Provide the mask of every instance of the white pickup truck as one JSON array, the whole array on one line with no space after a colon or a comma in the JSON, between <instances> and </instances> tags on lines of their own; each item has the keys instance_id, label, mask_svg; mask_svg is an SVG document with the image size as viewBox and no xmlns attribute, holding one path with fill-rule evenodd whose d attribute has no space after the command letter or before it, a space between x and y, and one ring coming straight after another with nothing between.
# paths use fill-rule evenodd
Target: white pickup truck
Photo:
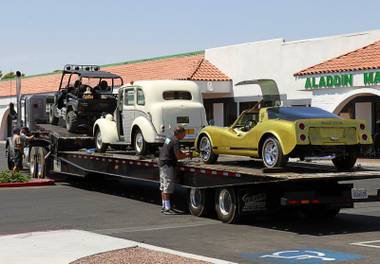
<instances>
[{"instance_id":1,"label":"white pickup truck","mask_svg":"<svg viewBox=\"0 0 380 264\"><path fill-rule=\"evenodd\" d=\"M108 114L100 118L94 123L93 130L95 138L97 151L101 152L105 152L109 146L122 146L129 145L133 147L138 155L142 155L146 154L161 144L162 144L166 137L173 135L174 128L178 125L185 127L186 131L186 136L182 143L194 144L193 143L200 129L207 124L205 111L200 90L196 83L191 81L169 80L154 80L152 81L139 81L122 86L119 90L118 95L118 105L113 115Z\"/></svg>"}]
</instances>

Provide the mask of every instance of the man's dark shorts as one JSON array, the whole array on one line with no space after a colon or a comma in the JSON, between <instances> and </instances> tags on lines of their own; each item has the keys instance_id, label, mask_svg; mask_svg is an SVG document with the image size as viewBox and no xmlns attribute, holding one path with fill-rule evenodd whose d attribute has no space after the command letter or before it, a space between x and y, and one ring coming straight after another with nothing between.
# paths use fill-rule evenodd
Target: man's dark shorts
<instances>
[{"instance_id":1,"label":"man's dark shorts","mask_svg":"<svg viewBox=\"0 0 380 264\"><path fill-rule=\"evenodd\" d=\"M18 168L22 168L23 166L23 158L22 153L19 149L15 149L14 151L14 155L13 159L14 165Z\"/></svg>"}]
</instances>

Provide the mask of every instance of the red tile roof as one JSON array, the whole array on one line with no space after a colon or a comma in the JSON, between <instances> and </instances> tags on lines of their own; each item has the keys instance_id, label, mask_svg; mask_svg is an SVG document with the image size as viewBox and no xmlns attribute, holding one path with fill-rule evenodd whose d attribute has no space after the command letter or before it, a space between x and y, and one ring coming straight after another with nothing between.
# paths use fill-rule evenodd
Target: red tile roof
<instances>
[{"instance_id":1,"label":"red tile roof","mask_svg":"<svg viewBox=\"0 0 380 264\"><path fill-rule=\"evenodd\" d=\"M206 81L228 81L232 80L211 63L204 58L204 52L198 53L181 54L168 57L158 58L112 65L106 65L100 68L103 70L118 74L122 77L125 84L131 81L144 80L153 80L164 79L183 80ZM54 92L58 89L61 73L53 73L49 74L26 77L22 79L22 94L28 94ZM15 96L15 80L2 80L0 83L0 97Z\"/></svg>"},{"instance_id":2,"label":"red tile roof","mask_svg":"<svg viewBox=\"0 0 380 264\"><path fill-rule=\"evenodd\" d=\"M380 40L369 45L345 54L300 71L294 74L294 76L300 76L316 74L334 73L339 72L356 71L363 70L380 69Z\"/></svg>"}]
</instances>

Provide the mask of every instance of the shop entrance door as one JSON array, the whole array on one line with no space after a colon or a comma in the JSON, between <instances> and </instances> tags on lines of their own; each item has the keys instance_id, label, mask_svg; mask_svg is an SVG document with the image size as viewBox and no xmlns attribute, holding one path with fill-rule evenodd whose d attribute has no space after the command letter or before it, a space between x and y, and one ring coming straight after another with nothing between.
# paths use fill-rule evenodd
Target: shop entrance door
<instances>
[{"instance_id":1,"label":"shop entrance door","mask_svg":"<svg viewBox=\"0 0 380 264\"><path fill-rule=\"evenodd\" d=\"M214 122L215 126L218 126L223 127L224 125L224 104L222 103L214 103L213 106L213 110Z\"/></svg>"}]
</instances>

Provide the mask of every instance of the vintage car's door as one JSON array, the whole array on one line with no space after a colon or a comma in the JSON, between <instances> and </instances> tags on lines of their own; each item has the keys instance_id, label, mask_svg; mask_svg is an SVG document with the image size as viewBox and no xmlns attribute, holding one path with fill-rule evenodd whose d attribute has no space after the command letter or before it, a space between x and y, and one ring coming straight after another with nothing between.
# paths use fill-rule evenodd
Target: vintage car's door
<instances>
[{"instance_id":1,"label":"vintage car's door","mask_svg":"<svg viewBox=\"0 0 380 264\"><path fill-rule=\"evenodd\" d=\"M123 109L122 113L123 127L124 140L128 143L131 143L131 134L132 124L135 118L135 102L136 104L135 87L130 87L132 88L128 88L124 89L123 93Z\"/></svg>"},{"instance_id":2,"label":"vintage car's door","mask_svg":"<svg viewBox=\"0 0 380 264\"><path fill-rule=\"evenodd\" d=\"M256 127L258 120L258 113L247 113L240 117L237 123L235 123L235 127L232 127L231 134L232 134L231 138L231 142L229 150L229 153L233 154L248 155L254 155L257 150L257 144L256 144L258 137L255 127Z\"/></svg>"}]
</instances>

